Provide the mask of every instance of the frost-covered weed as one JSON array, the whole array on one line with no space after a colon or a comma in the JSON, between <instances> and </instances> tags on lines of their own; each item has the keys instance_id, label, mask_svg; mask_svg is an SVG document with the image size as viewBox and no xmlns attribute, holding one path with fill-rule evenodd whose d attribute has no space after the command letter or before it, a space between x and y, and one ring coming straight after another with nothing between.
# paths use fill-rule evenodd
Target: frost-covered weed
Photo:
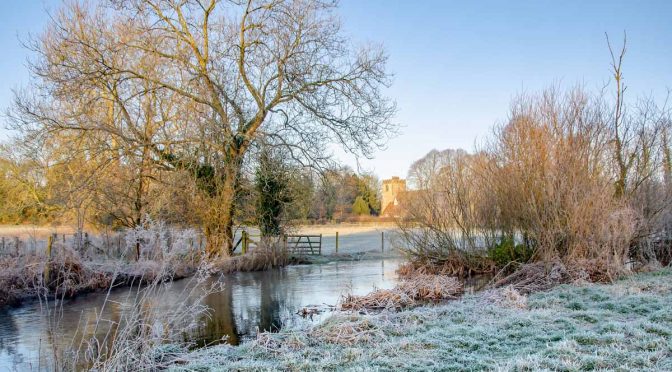
<instances>
[{"instance_id":1,"label":"frost-covered weed","mask_svg":"<svg viewBox=\"0 0 672 372\"><path fill-rule=\"evenodd\" d=\"M550 291L533 294L526 298L527 308L512 305L505 301L492 301L487 293L466 296L461 300L438 306L428 306L400 312L385 312L373 315L336 315L330 320L311 329L292 329L262 336L266 343L273 339L273 349L261 347L259 340L246 343L238 347L219 346L194 352L187 358L191 361L186 366L172 366L177 370L416 370L498 370L502 371L545 370L672 370L672 268L657 273L643 274L608 285L560 286ZM364 331L361 340L338 342L339 323L349 330ZM516 298L513 294L503 294L501 298Z\"/></svg>"},{"instance_id":2,"label":"frost-covered weed","mask_svg":"<svg viewBox=\"0 0 672 372\"><path fill-rule=\"evenodd\" d=\"M155 221L149 217L146 217L142 224L132 229L126 230L124 238L126 250L131 251L135 250L138 244L140 248L141 258L162 259L168 258L172 256L184 255L188 254L196 241L198 241L198 232L194 229L175 229L166 225L164 221Z\"/></svg>"}]
</instances>

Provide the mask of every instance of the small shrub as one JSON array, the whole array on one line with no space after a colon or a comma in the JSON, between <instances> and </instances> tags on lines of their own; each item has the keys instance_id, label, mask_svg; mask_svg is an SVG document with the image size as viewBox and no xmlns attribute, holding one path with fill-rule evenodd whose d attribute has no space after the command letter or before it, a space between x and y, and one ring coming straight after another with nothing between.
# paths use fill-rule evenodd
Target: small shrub
<instances>
[{"instance_id":1,"label":"small shrub","mask_svg":"<svg viewBox=\"0 0 672 372\"><path fill-rule=\"evenodd\" d=\"M488 250L488 257L500 267L503 267L512 262L526 263L531 259L534 252L531 248L524 244L515 244L513 237L504 237Z\"/></svg>"}]
</instances>

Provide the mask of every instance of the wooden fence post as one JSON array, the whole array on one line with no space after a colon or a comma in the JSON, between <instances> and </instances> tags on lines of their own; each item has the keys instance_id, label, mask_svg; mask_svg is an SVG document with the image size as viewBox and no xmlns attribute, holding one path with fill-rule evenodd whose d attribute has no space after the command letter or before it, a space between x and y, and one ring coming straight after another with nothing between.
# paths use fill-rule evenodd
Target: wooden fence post
<instances>
[{"instance_id":1,"label":"wooden fence post","mask_svg":"<svg viewBox=\"0 0 672 372\"><path fill-rule=\"evenodd\" d=\"M242 245L242 253L243 255L247 253L248 245L248 238L247 231L243 230L242 233L242 240L243 238Z\"/></svg>"},{"instance_id":2,"label":"wooden fence post","mask_svg":"<svg viewBox=\"0 0 672 372\"><path fill-rule=\"evenodd\" d=\"M47 258L44 270L44 284L47 289L50 281L50 265L52 253L52 248L54 240L54 235L56 234L53 234L49 236L47 245L46 256Z\"/></svg>"},{"instance_id":3,"label":"wooden fence post","mask_svg":"<svg viewBox=\"0 0 672 372\"><path fill-rule=\"evenodd\" d=\"M381 231L381 252L384 252L384 231Z\"/></svg>"},{"instance_id":4,"label":"wooden fence post","mask_svg":"<svg viewBox=\"0 0 672 372\"><path fill-rule=\"evenodd\" d=\"M322 234L320 234L320 242L318 248L318 255L321 255L322 241Z\"/></svg>"},{"instance_id":5,"label":"wooden fence post","mask_svg":"<svg viewBox=\"0 0 672 372\"><path fill-rule=\"evenodd\" d=\"M19 243L20 245L19 237L15 237L14 239L15 243L15 252L17 257L19 257Z\"/></svg>"},{"instance_id":6,"label":"wooden fence post","mask_svg":"<svg viewBox=\"0 0 672 372\"><path fill-rule=\"evenodd\" d=\"M340 232L336 231L335 242L335 253L338 254L339 244L339 233Z\"/></svg>"},{"instance_id":7,"label":"wooden fence post","mask_svg":"<svg viewBox=\"0 0 672 372\"><path fill-rule=\"evenodd\" d=\"M88 253L90 246L90 244L88 232L84 232L84 238L83 247L82 249L83 255Z\"/></svg>"}]
</instances>

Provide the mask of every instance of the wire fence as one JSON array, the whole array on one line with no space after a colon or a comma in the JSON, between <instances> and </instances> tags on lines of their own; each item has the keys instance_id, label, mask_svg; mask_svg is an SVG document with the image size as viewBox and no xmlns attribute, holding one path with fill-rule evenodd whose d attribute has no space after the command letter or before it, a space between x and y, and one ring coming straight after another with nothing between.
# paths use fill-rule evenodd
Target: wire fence
<instances>
[{"instance_id":1,"label":"wire fence","mask_svg":"<svg viewBox=\"0 0 672 372\"><path fill-rule=\"evenodd\" d=\"M141 258L154 259L177 250L186 254L195 255L206 251L206 238L199 229L180 229L161 225L122 231L111 231L94 234L85 232L51 235L53 245L51 255L58 255L60 250L70 249L78 252L81 257L92 260L114 259L119 260L136 260L139 254ZM289 235L290 243L284 246L291 247L299 240L302 247L309 239L312 255L316 252L323 255L360 253L365 252L388 252L394 249L392 244L395 238L394 229L382 229L358 232L341 232L334 230L319 234L313 233ZM0 241L0 257L29 256L48 257L49 237L35 237L1 236ZM234 235L235 255L255 251L261 238L258 230L251 228L237 229ZM319 241L319 249L314 245ZM249 240L245 247L245 239Z\"/></svg>"}]
</instances>

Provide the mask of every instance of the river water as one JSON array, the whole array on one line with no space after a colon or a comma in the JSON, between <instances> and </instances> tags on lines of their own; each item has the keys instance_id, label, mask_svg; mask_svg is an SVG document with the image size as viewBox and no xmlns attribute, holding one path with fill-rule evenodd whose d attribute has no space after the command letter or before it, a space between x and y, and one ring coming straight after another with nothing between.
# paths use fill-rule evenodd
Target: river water
<instances>
[{"instance_id":1,"label":"river water","mask_svg":"<svg viewBox=\"0 0 672 372\"><path fill-rule=\"evenodd\" d=\"M190 338L201 346L225 342L237 345L242 339L255 335L259 330L274 331L290 323L319 321L329 315L328 305L336 305L341 296L346 293L365 294L376 288L392 288L396 282L396 269L401 261L399 257L347 262L343 261L317 265L298 265L262 272L234 273L211 279L223 282L223 289L204 298L203 303L211 309L210 315L201 317L196 328L190 331ZM37 370L48 369L51 364L52 344L62 345L71 342L84 330L90 331L97 314L102 311L102 319L120 319L128 308L129 288L112 290L105 304L106 293L93 293L66 300L57 308L62 309L57 317L47 316L42 303L36 302L29 303L19 308L0 310L0 370ZM195 284L188 279L172 283L162 294L156 305L169 310L181 303L185 289ZM317 307L324 311L310 318L301 317L296 313L306 307ZM95 330L100 337L108 331L104 325ZM55 317L59 321L53 326ZM53 301L49 306L54 307Z\"/></svg>"}]
</instances>

